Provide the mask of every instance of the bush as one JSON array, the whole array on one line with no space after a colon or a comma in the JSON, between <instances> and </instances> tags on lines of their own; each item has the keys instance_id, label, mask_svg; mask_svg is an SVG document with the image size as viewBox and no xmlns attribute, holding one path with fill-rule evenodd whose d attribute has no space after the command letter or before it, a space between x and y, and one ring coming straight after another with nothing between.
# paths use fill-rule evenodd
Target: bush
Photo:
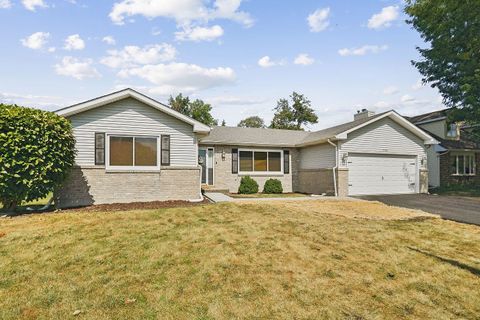
<instances>
[{"instance_id":1,"label":"bush","mask_svg":"<svg viewBox=\"0 0 480 320\"><path fill-rule=\"evenodd\" d=\"M70 121L54 113L31 108L26 108L14 105L8 105L0 104L0 201L8 212L13 212L22 201L33 201L44 197L60 185L66 177L69 168L73 167L75 155L75 142Z\"/></svg>"},{"instance_id":2,"label":"bush","mask_svg":"<svg viewBox=\"0 0 480 320\"><path fill-rule=\"evenodd\" d=\"M283 189L281 181L277 179L269 179L265 182L264 186L263 193L272 194L276 194L283 193Z\"/></svg>"},{"instance_id":3,"label":"bush","mask_svg":"<svg viewBox=\"0 0 480 320\"><path fill-rule=\"evenodd\" d=\"M259 187L257 182L249 176L246 176L242 177L238 191L239 194L251 194L258 193L258 191Z\"/></svg>"}]
</instances>

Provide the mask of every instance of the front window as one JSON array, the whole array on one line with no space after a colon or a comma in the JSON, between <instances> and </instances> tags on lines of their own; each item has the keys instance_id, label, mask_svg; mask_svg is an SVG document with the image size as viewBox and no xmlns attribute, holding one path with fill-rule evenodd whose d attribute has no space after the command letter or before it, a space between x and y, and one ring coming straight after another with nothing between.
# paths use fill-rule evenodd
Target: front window
<instances>
[{"instance_id":1,"label":"front window","mask_svg":"<svg viewBox=\"0 0 480 320\"><path fill-rule=\"evenodd\" d=\"M457 124L453 123L449 125L447 133L447 137L450 138L457 138L458 136L458 129Z\"/></svg>"},{"instance_id":2,"label":"front window","mask_svg":"<svg viewBox=\"0 0 480 320\"><path fill-rule=\"evenodd\" d=\"M282 156L280 151L263 151L243 150L239 150L239 172L255 172L259 173L274 172L281 172L282 160Z\"/></svg>"},{"instance_id":3,"label":"front window","mask_svg":"<svg viewBox=\"0 0 480 320\"><path fill-rule=\"evenodd\" d=\"M118 168L133 169L137 168L142 169L154 169L158 168L158 138L154 137L143 137L121 136L109 136L109 167L114 168Z\"/></svg>"},{"instance_id":4,"label":"front window","mask_svg":"<svg viewBox=\"0 0 480 320\"><path fill-rule=\"evenodd\" d=\"M451 158L451 170L453 175L475 175L476 166L475 161L475 155L473 154L462 154L458 155L452 155Z\"/></svg>"}]
</instances>

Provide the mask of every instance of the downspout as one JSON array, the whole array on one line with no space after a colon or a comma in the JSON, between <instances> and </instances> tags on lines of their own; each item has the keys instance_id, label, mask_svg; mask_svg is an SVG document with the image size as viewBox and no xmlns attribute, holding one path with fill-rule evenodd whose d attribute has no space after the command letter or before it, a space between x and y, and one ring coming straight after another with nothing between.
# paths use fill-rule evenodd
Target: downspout
<instances>
[{"instance_id":1,"label":"downspout","mask_svg":"<svg viewBox=\"0 0 480 320\"><path fill-rule=\"evenodd\" d=\"M336 172L338 167L338 149L337 145L330 141L332 140L328 139L327 138L327 142L335 148L335 165L332 169L333 175L333 179L334 187L335 197L338 197L337 182L336 176Z\"/></svg>"}]
</instances>

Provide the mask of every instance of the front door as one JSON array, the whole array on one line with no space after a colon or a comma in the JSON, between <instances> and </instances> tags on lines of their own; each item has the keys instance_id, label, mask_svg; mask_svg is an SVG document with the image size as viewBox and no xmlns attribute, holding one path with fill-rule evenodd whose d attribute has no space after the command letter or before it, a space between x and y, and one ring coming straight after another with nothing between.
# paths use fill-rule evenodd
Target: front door
<instances>
[{"instance_id":1,"label":"front door","mask_svg":"<svg viewBox=\"0 0 480 320\"><path fill-rule=\"evenodd\" d=\"M214 183L214 170L213 166L214 162L214 149L212 148L199 148L199 164L201 165L202 169L202 184L213 185Z\"/></svg>"}]
</instances>

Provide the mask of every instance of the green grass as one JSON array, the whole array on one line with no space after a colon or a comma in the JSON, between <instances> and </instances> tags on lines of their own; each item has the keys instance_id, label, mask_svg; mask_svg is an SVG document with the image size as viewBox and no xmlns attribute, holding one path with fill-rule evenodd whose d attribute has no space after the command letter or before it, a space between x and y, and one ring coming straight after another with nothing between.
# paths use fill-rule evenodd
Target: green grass
<instances>
[{"instance_id":1,"label":"green grass","mask_svg":"<svg viewBox=\"0 0 480 320\"><path fill-rule=\"evenodd\" d=\"M432 193L436 193L442 195L464 196L471 197L480 197L480 185L453 185L449 186L444 186L431 190Z\"/></svg>"},{"instance_id":2,"label":"green grass","mask_svg":"<svg viewBox=\"0 0 480 320\"><path fill-rule=\"evenodd\" d=\"M231 194L233 193L229 194L228 195L234 198L280 198L301 197L305 197L309 195L298 193L291 193L271 194L260 193L252 194Z\"/></svg>"},{"instance_id":3,"label":"green grass","mask_svg":"<svg viewBox=\"0 0 480 320\"><path fill-rule=\"evenodd\" d=\"M315 208L302 210L288 204L222 204L155 210L102 213L65 212L0 219L0 319L70 319L75 310L82 310L76 319L344 319L477 319L480 312L480 231L478 227L436 219L417 221L384 221L345 217L329 213L335 210L360 211L355 203L319 202ZM368 208L388 216L391 209L383 204L371 204Z\"/></svg>"}]
</instances>

